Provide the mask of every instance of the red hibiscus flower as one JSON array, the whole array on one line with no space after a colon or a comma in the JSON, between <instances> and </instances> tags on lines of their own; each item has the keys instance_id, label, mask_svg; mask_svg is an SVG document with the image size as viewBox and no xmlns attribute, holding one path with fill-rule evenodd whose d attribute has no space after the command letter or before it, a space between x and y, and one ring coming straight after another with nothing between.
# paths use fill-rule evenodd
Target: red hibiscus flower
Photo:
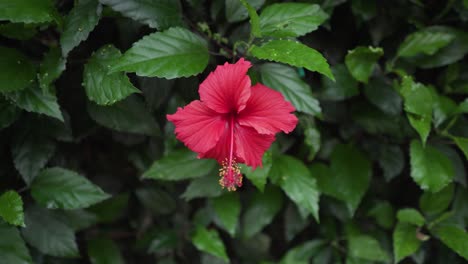
<instances>
[{"instance_id":1,"label":"red hibiscus flower","mask_svg":"<svg viewBox=\"0 0 468 264\"><path fill-rule=\"evenodd\" d=\"M167 115L167 119L175 124L176 137L180 140L190 149L198 154L198 158L214 158L221 164L220 175L220 185L232 192L242 185L242 175L239 168L238 163L243 163L254 168L262 165L262 156L275 139L275 134L281 131L288 133L294 129L298 121L295 115L291 114L295 109L292 104L286 101L282 94L259 83L253 86L247 73L252 64L242 58L237 63L233 64L226 63L216 68L201 84L199 88L200 100L193 101L183 108L179 108L175 114Z\"/></svg>"}]
</instances>

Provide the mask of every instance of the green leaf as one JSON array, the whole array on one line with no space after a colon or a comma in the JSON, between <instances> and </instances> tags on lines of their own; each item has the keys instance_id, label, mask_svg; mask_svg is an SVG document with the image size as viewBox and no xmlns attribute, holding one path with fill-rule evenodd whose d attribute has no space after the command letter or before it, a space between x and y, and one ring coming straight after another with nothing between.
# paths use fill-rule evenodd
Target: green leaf
<instances>
[{"instance_id":1,"label":"green leaf","mask_svg":"<svg viewBox=\"0 0 468 264\"><path fill-rule=\"evenodd\" d=\"M390 258L386 251L383 250L378 241L374 238L370 236L364 235L360 235L356 236L351 236L348 241L349 254L354 257L374 261L388 261Z\"/></svg>"},{"instance_id":2,"label":"green leaf","mask_svg":"<svg viewBox=\"0 0 468 264\"><path fill-rule=\"evenodd\" d=\"M71 228L75 231L80 231L88 228L96 224L97 224L98 220L96 215L83 209L79 209L75 210L66 210L68 211L57 210L53 211L58 220L65 224Z\"/></svg>"},{"instance_id":3,"label":"green leaf","mask_svg":"<svg viewBox=\"0 0 468 264\"><path fill-rule=\"evenodd\" d=\"M109 239L105 238L97 238L89 241L87 247L88 255L92 264L124 264L125 262L122 256L116 243Z\"/></svg>"},{"instance_id":4,"label":"green leaf","mask_svg":"<svg viewBox=\"0 0 468 264\"><path fill-rule=\"evenodd\" d=\"M369 78L373 71L376 63L378 59L382 56L384 52L382 48L366 47L359 46L349 51L345 58L345 63L349 71L353 77L357 80L361 82L367 83Z\"/></svg>"},{"instance_id":5,"label":"green leaf","mask_svg":"<svg viewBox=\"0 0 468 264\"><path fill-rule=\"evenodd\" d=\"M17 229L17 228L4 224L0 224L0 249L1 263L6 264L31 264L32 260L27 248L24 242Z\"/></svg>"},{"instance_id":6,"label":"green leaf","mask_svg":"<svg viewBox=\"0 0 468 264\"><path fill-rule=\"evenodd\" d=\"M51 48L44 57L40 65L38 77L39 85L43 91L50 91L50 87L57 78L59 78L62 73L66 68L66 60L62 57L61 52L59 48Z\"/></svg>"},{"instance_id":7,"label":"green leaf","mask_svg":"<svg viewBox=\"0 0 468 264\"><path fill-rule=\"evenodd\" d=\"M149 178L159 180L164 180L177 181L187 179L198 178L207 175L214 170L217 163L215 161L207 159L198 159L197 154L185 149L172 152L161 159L154 162L148 170L143 174L143 178Z\"/></svg>"},{"instance_id":8,"label":"green leaf","mask_svg":"<svg viewBox=\"0 0 468 264\"><path fill-rule=\"evenodd\" d=\"M310 172L303 162L291 156L281 155L282 156L274 157L273 166L270 177L276 180L289 198L296 203L297 206L306 210L313 215L313 216L319 223L319 195L320 195L315 178L310 173Z\"/></svg>"},{"instance_id":9,"label":"green leaf","mask_svg":"<svg viewBox=\"0 0 468 264\"><path fill-rule=\"evenodd\" d=\"M315 30L326 20L328 19L328 14L321 10L320 6L315 4L299 3L276 3L268 6L263 10L260 16L260 22L261 32L265 35L273 37L297 37L302 36Z\"/></svg>"},{"instance_id":10,"label":"green leaf","mask_svg":"<svg viewBox=\"0 0 468 264\"><path fill-rule=\"evenodd\" d=\"M446 121L455 113L457 109L457 105L456 104L453 100L448 97L443 95L438 95L435 91L432 96L433 96L434 101L433 108L433 122L435 127L439 127Z\"/></svg>"},{"instance_id":11,"label":"green leaf","mask_svg":"<svg viewBox=\"0 0 468 264\"><path fill-rule=\"evenodd\" d=\"M223 190L219 183L219 179L214 176L216 176L214 170L212 175L210 175L192 180L189 185L181 196L183 198L187 201L197 198L215 197L220 196L223 192Z\"/></svg>"},{"instance_id":12,"label":"green leaf","mask_svg":"<svg viewBox=\"0 0 468 264\"><path fill-rule=\"evenodd\" d=\"M247 19L249 15L249 11L247 9L242 3L241 1L237 0L225 0L225 14L227 19L229 23L238 22ZM265 0L246 0L250 5L252 7L256 10L257 10L264 4Z\"/></svg>"},{"instance_id":13,"label":"green leaf","mask_svg":"<svg viewBox=\"0 0 468 264\"><path fill-rule=\"evenodd\" d=\"M157 77L170 79L195 75L203 71L207 65L209 57L206 40L186 29L180 28L171 28L163 32L157 32L146 36L134 44L115 64L110 71L120 71L135 72L138 76Z\"/></svg>"},{"instance_id":14,"label":"green leaf","mask_svg":"<svg viewBox=\"0 0 468 264\"><path fill-rule=\"evenodd\" d=\"M0 217L4 219L7 223L18 226L24 226L23 202L20 195L17 192L9 190L11 191L4 192L0 197Z\"/></svg>"},{"instance_id":15,"label":"green leaf","mask_svg":"<svg viewBox=\"0 0 468 264\"><path fill-rule=\"evenodd\" d=\"M425 144L430 131L432 119L433 98L429 89L420 83L414 82L410 76L404 76L402 82L400 93L401 93L404 99L404 108L407 114L409 121L413 128L417 131L421 138L421 141Z\"/></svg>"},{"instance_id":16,"label":"green leaf","mask_svg":"<svg viewBox=\"0 0 468 264\"><path fill-rule=\"evenodd\" d=\"M260 20L258 15L254 7L251 6L247 0L240 0L243 6L247 9L250 19L251 32L252 36L259 37L261 37L262 34L260 28Z\"/></svg>"},{"instance_id":17,"label":"green leaf","mask_svg":"<svg viewBox=\"0 0 468 264\"><path fill-rule=\"evenodd\" d=\"M43 0L39 1L33 0L17 0L13 1L0 1L0 20L8 20L13 22L36 23L41 23L50 22L54 20L56 11L53 6L53 1L49 0Z\"/></svg>"},{"instance_id":18,"label":"green leaf","mask_svg":"<svg viewBox=\"0 0 468 264\"><path fill-rule=\"evenodd\" d=\"M97 25L99 21L102 11L102 7L97 0L81 0L75 3L75 5L65 19L64 29L62 35L61 33L60 41L62 52L63 57L67 57L70 51L79 45L83 41L87 39L89 35Z\"/></svg>"},{"instance_id":19,"label":"green leaf","mask_svg":"<svg viewBox=\"0 0 468 264\"><path fill-rule=\"evenodd\" d=\"M426 192L420 197L419 204L422 211L427 214L437 214L442 212L447 209L450 205L452 201L454 193L454 185L450 184L438 192L434 193Z\"/></svg>"},{"instance_id":20,"label":"green leaf","mask_svg":"<svg viewBox=\"0 0 468 264\"><path fill-rule=\"evenodd\" d=\"M31 193L34 199L42 206L52 209L60 208L61 209L76 209L85 208L102 201L110 197L110 195L106 194L102 189L95 185L86 178L77 173L63 168L56 167L42 170L32 183L31 188Z\"/></svg>"},{"instance_id":21,"label":"green leaf","mask_svg":"<svg viewBox=\"0 0 468 264\"><path fill-rule=\"evenodd\" d=\"M404 208L406 209L402 209L397 212L397 219L402 223L406 223L421 227L425 224L425 220L421 213L415 209L411 208Z\"/></svg>"},{"instance_id":22,"label":"green leaf","mask_svg":"<svg viewBox=\"0 0 468 264\"><path fill-rule=\"evenodd\" d=\"M5 99L1 96L0 97L0 130L5 128L8 127L15 122L18 117L20 112L19 109Z\"/></svg>"},{"instance_id":23,"label":"green leaf","mask_svg":"<svg viewBox=\"0 0 468 264\"><path fill-rule=\"evenodd\" d=\"M406 223L398 223L395 228L393 235L393 249L395 257L395 263L399 262L404 258L411 255L417 251L421 245L421 241L417 237L417 227Z\"/></svg>"},{"instance_id":24,"label":"green leaf","mask_svg":"<svg viewBox=\"0 0 468 264\"><path fill-rule=\"evenodd\" d=\"M25 218L26 228L22 229L22 234L27 243L34 247L44 254L59 257L78 257L79 253L75 238L74 231L69 227L57 219L49 210L37 207L31 207L26 209Z\"/></svg>"},{"instance_id":25,"label":"green leaf","mask_svg":"<svg viewBox=\"0 0 468 264\"><path fill-rule=\"evenodd\" d=\"M154 0L150 1L144 0L98 0L103 4L107 5L115 11L122 13L125 16L159 30L163 30L175 26L180 26L183 24L182 19L180 0Z\"/></svg>"},{"instance_id":26,"label":"green leaf","mask_svg":"<svg viewBox=\"0 0 468 264\"><path fill-rule=\"evenodd\" d=\"M35 80L36 76L35 68L26 56L15 49L0 46L0 57L2 58L0 61L0 92L5 92L18 91L26 88ZM0 10L4 10L1 8L0 6Z\"/></svg>"},{"instance_id":27,"label":"green leaf","mask_svg":"<svg viewBox=\"0 0 468 264\"><path fill-rule=\"evenodd\" d=\"M452 163L445 155L435 148L429 145L423 146L418 140L412 140L410 147L410 153L411 175L412 179L423 189L434 193L441 190L452 181L455 173Z\"/></svg>"},{"instance_id":28,"label":"green leaf","mask_svg":"<svg viewBox=\"0 0 468 264\"><path fill-rule=\"evenodd\" d=\"M452 34L456 37L448 45L442 48L432 55L417 56L413 57L405 58L419 67L424 68L431 68L443 66L451 64L463 58L468 52L468 33L463 31L448 27L438 26L434 26L434 32L445 34Z\"/></svg>"},{"instance_id":29,"label":"green leaf","mask_svg":"<svg viewBox=\"0 0 468 264\"><path fill-rule=\"evenodd\" d=\"M152 212L155 216L170 214L175 210L177 206L175 200L171 197L172 196L163 190L164 189L153 187L144 187L136 190L135 192L138 198L145 208Z\"/></svg>"},{"instance_id":30,"label":"green leaf","mask_svg":"<svg viewBox=\"0 0 468 264\"><path fill-rule=\"evenodd\" d=\"M234 192L229 192L212 200L213 207L216 214L224 228L228 231L231 236L234 237L241 209L241 205L238 193Z\"/></svg>"},{"instance_id":31,"label":"green leaf","mask_svg":"<svg viewBox=\"0 0 468 264\"><path fill-rule=\"evenodd\" d=\"M417 55L421 53L429 55L434 55L437 51L451 43L456 37L454 33L449 31L444 30L444 27L434 26L436 27L429 27L413 33L407 36L404 41L400 45L398 49L398 56L403 57L411 57Z\"/></svg>"},{"instance_id":32,"label":"green leaf","mask_svg":"<svg viewBox=\"0 0 468 264\"><path fill-rule=\"evenodd\" d=\"M311 173L317 180L320 191L326 194L345 202L350 213L353 215L368 188L371 177L371 166L369 161L361 152L351 145L344 145L340 144L335 147L331 155L331 166L329 168L324 165L319 163L315 164L311 167Z\"/></svg>"},{"instance_id":33,"label":"green leaf","mask_svg":"<svg viewBox=\"0 0 468 264\"><path fill-rule=\"evenodd\" d=\"M0 35L2 35L8 38L16 39L21 40L27 40L35 36L38 32L35 24L13 23L7 23L5 24L1 24L0 27Z\"/></svg>"},{"instance_id":34,"label":"green leaf","mask_svg":"<svg viewBox=\"0 0 468 264\"><path fill-rule=\"evenodd\" d=\"M55 143L47 138L39 137L36 135L29 133L25 133L24 135L20 135L14 140L12 148L12 153L14 165L21 175L26 184L29 186L39 172L46 164L55 152Z\"/></svg>"},{"instance_id":35,"label":"green leaf","mask_svg":"<svg viewBox=\"0 0 468 264\"><path fill-rule=\"evenodd\" d=\"M453 139L457 146L461 149L464 154L466 159L468 159L468 138L456 137L451 138Z\"/></svg>"},{"instance_id":36,"label":"green leaf","mask_svg":"<svg viewBox=\"0 0 468 264\"><path fill-rule=\"evenodd\" d=\"M468 261L468 250L467 252L468 244L468 235L466 231L456 226L438 226L430 231L436 236L446 245L453 250L459 255Z\"/></svg>"},{"instance_id":37,"label":"green leaf","mask_svg":"<svg viewBox=\"0 0 468 264\"><path fill-rule=\"evenodd\" d=\"M395 213L393 208L391 204L387 201L377 201L377 203L371 208L367 214L369 216L370 216L374 217L376 221L380 226L384 228L389 229L394 226L395 217Z\"/></svg>"},{"instance_id":38,"label":"green leaf","mask_svg":"<svg viewBox=\"0 0 468 264\"><path fill-rule=\"evenodd\" d=\"M288 64L297 67L303 67L309 70L318 72L328 77L329 79L334 80L334 77L326 60L318 51L298 42L287 40L272 40L260 46L253 45L250 49L251 54L256 58Z\"/></svg>"},{"instance_id":39,"label":"green leaf","mask_svg":"<svg viewBox=\"0 0 468 264\"><path fill-rule=\"evenodd\" d=\"M308 216L309 213L303 209L299 208L293 203L288 203L287 207L284 211L284 234L287 242L291 242L295 237L298 234L304 230L310 223L310 219ZM302 215L304 213L305 217Z\"/></svg>"},{"instance_id":40,"label":"green leaf","mask_svg":"<svg viewBox=\"0 0 468 264\"><path fill-rule=\"evenodd\" d=\"M314 159L317 153L319 152L321 144L321 135L319 129L313 125L309 125L311 126L306 126L304 130L304 143L308 146L309 152L307 159L310 161Z\"/></svg>"},{"instance_id":41,"label":"green leaf","mask_svg":"<svg viewBox=\"0 0 468 264\"><path fill-rule=\"evenodd\" d=\"M192 242L198 250L208 253L212 255L220 258L226 261L229 261L224 244L220 237L218 233L215 229L209 230L203 227L199 226L192 237Z\"/></svg>"},{"instance_id":42,"label":"green leaf","mask_svg":"<svg viewBox=\"0 0 468 264\"><path fill-rule=\"evenodd\" d=\"M279 264L305 264L309 263L310 258L322 251L326 245L325 241L318 239L305 242L304 243L289 250L281 260Z\"/></svg>"},{"instance_id":43,"label":"green leaf","mask_svg":"<svg viewBox=\"0 0 468 264\"><path fill-rule=\"evenodd\" d=\"M385 180L388 182L400 174L403 170L405 166L405 160L403 152L399 146L395 145L385 145L387 144L381 146L378 158L378 162L383 171Z\"/></svg>"},{"instance_id":44,"label":"green leaf","mask_svg":"<svg viewBox=\"0 0 468 264\"><path fill-rule=\"evenodd\" d=\"M126 74L122 72L108 73L109 69L121 56L120 51L111 45L106 45L95 52L84 67L83 77L85 90L87 95L90 100L100 105L109 105L121 100L133 93L140 93L140 91L133 86Z\"/></svg>"},{"instance_id":45,"label":"green leaf","mask_svg":"<svg viewBox=\"0 0 468 264\"><path fill-rule=\"evenodd\" d=\"M123 132L150 135L156 135L160 133L158 125L142 101L138 98L134 96L129 96L129 97L110 106L100 106L93 103L88 103L88 112L91 118L99 124L110 129L112 129Z\"/></svg>"},{"instance_id":46,"label":"green leaf","mask_svg":"<svg viewBox=\"0 0 468 264\"><path fill-rule=\"evenodd\" d=\"M248 207L243 215L242 219L243 237L249 238L261 231L266 225L270 224L274 217L279 212L282 207L283 203L283 198L282 194L280 190L275 188L266 188L263 193L255 192L252 198Z\"/></svg>"},{"instance_id":47,"label":"green leaf","mask_svg":"<svg viewBox=\"0 0 468 264\"><path fill-rule=\"evenodd\" d=\"M296 108L299 111L313 115L321 115L321 109L318 100L313 97L310 86L300 78L296 70L288 66L274 63L266 63L260 66L261 79L263 84L282 93L286 100L290 101Z\"/></svg>"},{"instance_id":48,"label":"green leaf","mask_svg":"<svg viewBox=\"0 0 468 264\"><path fill-rule=\"evenodd\" d=\"M241 172L243 172L247 179L248 179L262 192L264 191L265 185L272 166L272 155L271 151L266 151L262 158L262 162L263 166L262 167L258 167L254 170L253 171L251 167L246 166L242 164L241 167Z\"/></svg>"},{"instance_id":49,"label":"green leaf","mask_svg":"<svg viewBox=\"0 0 468 264\"><path fill-rule=\"evenodd\" d=\"M323 89L319 97L324 100L338 101L346 99L354 96L359 94L358 84L356 80L352 76L347 69L345 65L339 64L332 67L331 71L335 77L336 81L333 81L327 78L322 77L322 83Z\"/></svg>"},{"instance_id":50,"label":"green leaf","mask_svg":"<svg viewBox=\"0 0 468 264\"><path fill-rule=\"evenodd\" d=\"M59 106L57 102L57 97L53 93L47 92L42 91L37 84L38 83L34 83L27 88L20 91L8 93L4 94L7 98L15 103L17 107L21 108L27 111L46 115L57 119L64 122L63 116Z\"/></svg>"},{"instance_id":51,"label":"green leaf","mask_svg":"<svg viewBox=\"0 0 468 264\"><path fill-rule=\"evenodd\" d=\"M400 115L402 108L402 99L398 92L393 89L391 85L390 81L382 78L372 78L369 82L364 88L364 94L369 101L375 106L384 112L390 115Z\"/></svg>"},{"instance_id":52,"label":"green leaf","mask_svg":"<svg viewBox=\"0 0 468 264\"><path fill-rule=\"evenodd\" d=\"M114 196L97 204L92 206L88 210L95 214L100 222L105 222L107 223L114 222L124 215L125 210L128 206L129 194L127 193L121 193Z\"/></svg>"}]
</instances>

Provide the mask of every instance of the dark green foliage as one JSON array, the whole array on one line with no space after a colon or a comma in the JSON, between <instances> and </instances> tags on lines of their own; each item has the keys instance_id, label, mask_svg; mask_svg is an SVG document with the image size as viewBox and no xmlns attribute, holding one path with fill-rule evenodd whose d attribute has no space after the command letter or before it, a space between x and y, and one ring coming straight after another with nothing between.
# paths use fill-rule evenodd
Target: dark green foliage
<instances>
[{"instance_id":1,"label":"dark green foliage","mask_svg":"<svg viewBox=\"0 0 468 264\"><path fill-rule=\"evenodd\" d=\"M341 0L0 0L0 264L73 263L111 264L131 263L190 263L199 264L236 263L321 264L414 263L455 264L468 262L468 188L467 184L468 128L468 1ZM253 84L259 82L279 92L294 105L299 122L295 130L288 134L278 133L275 142L263 157L263 166L255 170L242 164L243 184L236 192L228 192L219 185L218 164L215 160L200 159L175 138L174 127L165 117L198 98L198 86L217 65L234 62L242 57L253 64L248 73Z\"/></svg>"}]
</instances>

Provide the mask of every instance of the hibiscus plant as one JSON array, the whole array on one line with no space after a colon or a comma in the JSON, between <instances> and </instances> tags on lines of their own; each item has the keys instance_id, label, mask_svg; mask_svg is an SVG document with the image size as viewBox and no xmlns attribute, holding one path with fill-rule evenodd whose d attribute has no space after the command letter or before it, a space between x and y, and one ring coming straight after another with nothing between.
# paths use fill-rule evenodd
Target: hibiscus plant
<instances>
[{"instance_id":1,"label":"hibiscus plant","mask_svg":"<svg viewBox=\"0 0 468 264\"><path fill-rule=\"evenodd\" d=\"M71 263L113 264L132 263L198 263L323 264L414 263L455 264L468 262L468 192L467 187L468 129L468 1L380 0L0 0L0 264Z\"/></svg>"}]
</instances>

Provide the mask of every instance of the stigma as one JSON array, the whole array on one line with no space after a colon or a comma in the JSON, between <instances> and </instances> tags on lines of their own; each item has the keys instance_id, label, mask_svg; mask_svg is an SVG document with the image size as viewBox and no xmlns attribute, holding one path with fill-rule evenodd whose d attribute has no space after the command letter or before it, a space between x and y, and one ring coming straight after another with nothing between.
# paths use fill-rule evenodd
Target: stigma
<instances>
[{"instance_id":1,"label":"stigma","mask_svg":"<svg viewBox=\"0 0 468 264\"><path fill-rule=\"evenodd\" d=\"M236 162L235 159L229 160L226 158L221 164L222 167L219 170L219 176L221 177L219 181L220 185L224 188L227 188L228 191L235 191L237 188L242 186L242 181L243 177L240 171L240 168Z\"/></svg>"}]
</instances>

